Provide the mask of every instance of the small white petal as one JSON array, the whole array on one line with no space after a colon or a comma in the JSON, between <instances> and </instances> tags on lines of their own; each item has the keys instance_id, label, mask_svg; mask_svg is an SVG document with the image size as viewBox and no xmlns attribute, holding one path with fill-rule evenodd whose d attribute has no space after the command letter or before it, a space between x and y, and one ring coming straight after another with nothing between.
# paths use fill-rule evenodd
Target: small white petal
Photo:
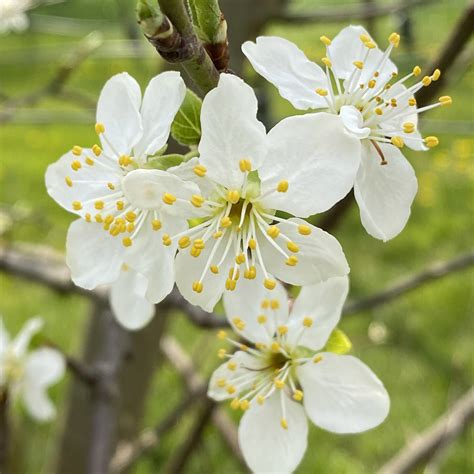
<instances>
[{"instance_id":1,"label":"small white petal","mask_svg":"<svg viewBox=\"0 0 474 474\"><path fill-rule=\"evenodd\" d=\"M354 187L355 197L359 206L362 224L370 235L384 241L388 241L400 233L405 226L410 215L410 208L417 191L417 180L413 169L398 148L389 144L378 144L388 164L381 165L381 159L372 143L363 143L362 159L361 164Z\"/></svg>"},{"instance_id":2,"label":"small white petal","mask_svg":"<svg viewBox=\"0 0 474 474\"><path fill-rule=\"evenodd\" d=\"M304 406L309 417L317 426L336 433L356 433L368 430L380 424L388 415L390 403L388 395L383 385L371 370L357 358L329 353L322 353L320 363L309 362L297 368L297 374L304 392Z\"/></svg>"},{"instance_id":3,"label":"small white petal","mask_svg":"<svg viewBox=\"0 0 474 474\"><path fill-rule=\"evenodd\" d=\"M281 96L290 101L295 108L302 110L313 108L327 108L327 102L314 91L318 88L328 89L327 77L323 70L316 64L308 59L305 55L296 45L285 39L279 37L261 36L256 39L256 43L247 40L242 46L242 51L249 60L256 71L277 87Z\"/></svg>"},{"instance_id":4,"label":"small white petal","mask_svg":"<svg viewBox=\"0 0 474 474\"><path fill-rule=\"evenodd\" d=\"M347 131L359 139L364 139L369 136L371 131L369 127L363 127L364 120L362 114L353 106L342 106L339 114L344 125Z\"/></svg>"},{"instance_id":5,"label":"small white petal","mask_svg":"<svg viewBox=\"0 0 474 474\"><path fill-rule=\"evenodd\" d=\"M11 344L11 348L14 354L18 357L24 356L27 351L28 347L33 336L40 332L44 324L43 319L39 317L35 317L27 321L17 335L13 340Z\"/></svg>"},{"instance_id":6,"label":"small white petal","mask_svg":"<svg viewBox=\"0 0 474 474\"><path fill-rule=\"evenodd\" d=\"M253 402L243 416L240 423L238 432L239 444L246 462L252 471L258 473L290 473L294 471L303 458L307 445L308 426L306 416L301 405L287 398L285 399L287 430L281 426L282 413L280 399L280 394L278 390L261 405Z\"/></svg>"},{"instance_id":7,"label":"small white petal","mask_svg":"<svg viewBox=\"0 0 474 474\"><path fill-rule=\"evenodd\" d=\"M251 161L253 169L259 169L265 157L265 143L266 137L264 125L256 119L257 107L257 101L253 89L236 76L228 74L221 74L218 86L207 94L202 105L201 115L202 137L199 145L200 161L207 169L207 176L230 189L240 189L243 182L244 176L239 167L240 160L247 159Z\"/></svg>"}]
</instances>

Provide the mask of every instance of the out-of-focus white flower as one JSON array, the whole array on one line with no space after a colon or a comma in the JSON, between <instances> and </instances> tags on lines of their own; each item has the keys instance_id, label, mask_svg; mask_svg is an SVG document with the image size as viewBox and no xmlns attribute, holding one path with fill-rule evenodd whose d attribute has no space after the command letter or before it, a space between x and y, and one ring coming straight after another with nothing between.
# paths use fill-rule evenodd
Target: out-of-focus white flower
<instances>
[{"instance_id":1,"label":"out-of-focus white flower","mask_svg":"<svg viewBox=\"0 0 474 474\"><path fill-rule=\"evenodd\" d=\"M165 171L144 169L148 159L166 146L172 122L185 96L186 88L178 72L171 71L160 74L151 80L142 99L139 84L126 73L115 75L105 84L98 101L96 130L103 146L94 145L90 150L77 146L48 168L46 175L47 191L62 207L80 216L70 227L67 238L67 262L71 270L73 282L88 290L104 284L112 284L111 303L119 322L129 329L139 329L149 322L154 313L153 303L161 301L172 289L174 282L174 257L177 245L163 246L161 235L179 233L188 227L186 220L173 214L174 210L161 201L156 206L153 193L149 194L148 175L159 175L166 183L183 182L172 174ZM127 180L138 173L146 198L138 202L128 193Z\"/></svg>"},{"instance_id":2,"label":"out-of-focus white flower","mask_svg":"<svg viewBox=\"0 0 474 474\"><path fill-rule=\"evenodd\" d=\"M307 446L307 417L317 426L336 433L358 433L379 425L387 416L390 404L388 395L382 383L365 364L353 356L341 355L348 349L340 350L331 335L339 321L348 289L348 277L336 277L315 285L303 287L290 312L285 289L279 284L271 293L261 285L252 285L247 281L238 286L235 292L223 294L227 318L239 337L251 342L249 346L230 339L223 330L217 335L238 348L237 352L229 355L224 348L219 351L219 357L229 359L212 374L207 395L218 401L232 399L231 407L245 411L239 426L239 443L247 463L254 472L283 473L292 472L301 461ZM350 348L350 344L346 343L338 346Z\"/></svg>"},{"instance_id":3,"label":"out-of-focus white flower","mask_svg":"<svg viewBox=\"0 0 474 474\"><path fill-rule=\"evenodd\" d=\"M37 2L32 0L0 0L0 35L12 31L22 31L28 28L29 22L26 12L27 11L35 6Z\"/></svg>"},{"instance_id":4,"label":"out-of-focus white flower","mask_svg":"<svg viewBox=\"0 0 474 474\"><path fill-rule=\"evenodd\" d=\"M187 188L175 181L166 182L160 173L149 174L151 187L147 187L138 171L126 178L125 183L137 201L147 200L146 193L155 193L157 207L162 199L179 214L199 216L198 224L184 231L164 236L165 245L177 243L180 250L176 259L176 280L179 290L187 300L210 312L225 290L231 291L240 285L239 279L255 280L258 267L263 276L258 283L271 290L277 284L272 275L291 284L304 285L347 274L349 269L341 247L335 238L301 219L328 209L345 196L351 188L358 166L359 141L347 133L337 117L326 113L287 118L276 125L267 136L263 124L256 119L257 101L253 90L235 75L222 74L217 88L208 93L203 102L201 114L202 136L199 146L199 159L182 168L182 177L186 168L195 179L195 189ZM283 211L298 217L285 219L276 215L276 211Z\"/></svg>"},{"instance_id":5,"label":"out-of-focus white flower","mask_svg":"<svg viewBox=\"0 0 474 474\"><path fill-rule=\"evenodd\" d=\"M0 318L0 390L6 390L13 399L21 399L25 408L30 415L39 421L48 421L55 417L56 411L47 393L48 388L56 383L63 377L65 370L65 364L64 357L56 350L49 348L41 348L31 351L27 351L31 338L42 329L43 321L39 318L34 318L29 320L15 338L11 339Z\"/></svg>"},{"instance_id":6,"label":"out-of-focus white flower","mask_svg":"<svg viewBox=\"0 0 474 474\"><path fill-rule=\"evenodd\" d=\"M252 64L255 70L277 87L281 95L292 103L294 107L302 110L326 108L330 113L339 115L347 130L361 141L360 166L354 186L355 196L359 206L362 222L368 233L377 238L386 241L396 236L404 227L410 215L410 208L417 191L417 181L413 169L399 149L405 145L415 150L424 150L438 145L438 138L431 136L423 139L417 129L418 114L441 105L448 105L452 102L449 96L440 97L438 103L417 109L414 93L439 79L441 73L438 69L410 87L403 85L407 80L422 73L418 65L413 72L397 80L397 68L389 58L391 51L399 44L400 36L393 32L389 37L389 45L385 51L380 50L362 26L350 26L343 29L332 41L324 35L320 40L326 45L327 55L322 60L325 66L325 70L309 60L297 46L287 40L276 37L258 37L256 43L248 41L241 48Z\"/></svg>"}]
</instances>

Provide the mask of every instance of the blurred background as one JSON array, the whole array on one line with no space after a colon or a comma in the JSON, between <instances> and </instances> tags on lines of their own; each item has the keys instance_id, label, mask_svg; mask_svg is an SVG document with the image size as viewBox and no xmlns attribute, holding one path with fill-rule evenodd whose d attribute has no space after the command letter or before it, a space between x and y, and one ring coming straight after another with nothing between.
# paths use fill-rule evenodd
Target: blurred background
<instances>
[{"instance_id":1,"label":"blurred background","mask_svg":"<svg viewBox=\"0 0 474 474\"><path fill-rule=\"evenodd\" d=\"M133 0L71 0L40 6L29 13L30 29L0 36L0 246L46 247L63 253L67 228L74 218L48 198L43 181L46 168L74 145L91 146L96 140L93 126L96 100L105 81L116 72L128 71L145 87L151 77L167 66L142 36L136 25ZM354 353L368 364L387 386L393 404L387 421L373 431L355 436L339 436L311 427L308 451L297 473L371 473L377 470L418 433L426 429L471 387L473 376L473 267L430 283L374 309L345 316L340 326L352 340ZM357 206L352 206L331 232L340 240L351 267L351 301L370 295L437 262L449 260L472 250L474 230L473 95L472 42L449 70L448 84L439 95L452 95L454 105L424 114L421 128L424 135L438 135L441 145L427 153L405 152L417 172L419 186L410 221L400 236L386 244L370 238L360 224ZM259 34L280 35L296 43L313 61L325 55L319 36L333 37L346 24L363 24L383 46L392 30L401 33L403 42L392 57L403 74L415 65L428 66L440 51L469 2L461 0L426 1L368 0L363 2L312 0L227 0L220 4L228 22L231 45L231 66L258 89L268 125L297 112L270 86L253 74L240 52L240 43ZM57 293L5 272L0 272L0 312L9 331L15 334L29 317L39 314L46 320L45 336L69 353L79 356L83 350L91 306L83 296ZM60 415L54 424L36 425L17 407L15 413L14 468L17 473L50 473L78 454L70 446L80 443L81 432L69 433L74 416L67 401L73 383L70 375L52 391ZM157 364L147 395L136 394L137 413L145 413L135 429L154 426L177 403L189 382L172 350L164 356L153 343L147 356ZM178 355L192 360L196 373L205 377L218 365L216 332L198 328L177 311L166 317L167 332L179 346ZM180 472L217 473L245 472L215 423L207 423L198 445ZM187 438L196 416L189 412L172 427L157 448L146 454L131 471L135 473L161 472ZM434 456L425 472L474 473L472 426L445 450ZM223 407L228 416L238 420L239 415ZM143 362L143 370L149 370L149 362ZM132 425L136 420L123 421Z\"/></svg>"}]
</instances>

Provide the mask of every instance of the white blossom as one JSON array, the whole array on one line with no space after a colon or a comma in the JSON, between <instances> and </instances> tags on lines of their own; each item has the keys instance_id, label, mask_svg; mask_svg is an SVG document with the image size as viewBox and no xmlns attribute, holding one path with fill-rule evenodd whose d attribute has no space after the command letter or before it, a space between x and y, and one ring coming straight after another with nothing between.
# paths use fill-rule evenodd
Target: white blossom
<instances>
[{"instance_id":1,"label":"white blossom","mask_svg":"<svg viewBox=\"0 0 474 474\"><path fill-rule=\"evenodd\" d=\"M13 400L21 399L29 415L39 421L49 421L55 417L56 410L47 393L48 388L56 383L63 377L65 370L65 362L63 356L56 350L44 347L29 352L28 348L32 337L42 329L43 321L39 318L34 318L29 320L15 338L11 339L0 318L0 391L4 389Z\"/></svg>"},{"instance_id":2,"label":"white blossom","mask_svg":"<svg viewBox=\"0 0 474 474\"><path fill-rule=\"evenodd\" d=\"M29 27L29 20L26 14L27 11L35 6L37 2L33 0L0 0L0 34L4 34L13 31L21 32Z\"/></svg>"},{"instance_id":3,"label":"white blossom","mask_svg":"<svg viewBox=\"0 0 474 474\"><path fill-rule=\"evenodd\" d=\"M436 104L418 108L414 96L417 91L439 79L441 73L438 69L410 87L405 86L406 81L421 74L421 70L417 65L410 74L398 80L396 67L389 57L393 49L398 46L400 39L398 34L392 33L389 38L389 45L384 52L378 48L365 29L359 26L349 26L341 31L332 41L324 35L320 39L327 47L327 55L322 60L325 70L309 60L293 43L279 37L258 37L256 43L248 41L241 48L257 72L277 87L281 95L288 100L298 109L327 109L328 113L339 115L347 130L361 141L360 166L354 186L355 196L359 206L362 222L368 233L377 238L386 241L396 236L404 227L410 215L410 208L417 191L417 181L413 169L400 151L404 145L415 150L425 150L438 144L438 138L430 136L423 139L417 129L417 115L438 106L451 104L451 98L443 95Z\"/></svg>"},{"instance_id":4,"label":"white blossom","mask_svg":"<svg viewBox=\"0 0 474 474\"><path fill-rule=\"evenodd\" d=\"M389 410L389 398L384 386L368 367L355 357L338 353L327 342L339 321L348 289L348 277L334 277L325 282L303 287L290 310L285 289L279 284L271 293L262 285L253 285L247 281L238 286L235 292L224 294L224 304L227 317L239 340L232 340L224 330L218 334L219 338L238 348L237 353L228 353L223 347L219 352L219 357L228 359L212 374L207 395L218 401L231 400L231 407L245 411L239 425L238 438L246 462L253 472L291 472L299 465L307 446L308 418L317 426L335 433L358 433L375 427L385 419ZM249 341L248 345L241 343L242 338Z\"/></svg>"}]
</instances>

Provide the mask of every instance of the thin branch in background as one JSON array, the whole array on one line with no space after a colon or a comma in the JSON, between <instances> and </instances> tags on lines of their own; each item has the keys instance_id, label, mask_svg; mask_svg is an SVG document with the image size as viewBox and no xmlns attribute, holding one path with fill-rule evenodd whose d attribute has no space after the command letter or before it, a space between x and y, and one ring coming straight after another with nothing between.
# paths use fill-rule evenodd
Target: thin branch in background
<instances>
[{"instance_id":1,"label":"thin branch in background","mask_svg":"<svg viewBox=\"0 0 474 474\"><path fill-rule=\"evenodd\" d=\"M8 410L9 408L9 401L8 392L5 390L0 390L0 473L4 474L8 474L9 444L10 439L9 418Z\"/></svg>"},{"instance_id":2,"label":"thin branch in background","mask_svg":"<svg viewBox=\"0 0 474 474\"><path fill-rule=\"evenodd\" d=\"M474 419L474 389L472 389L460 399L441 417L429 428L408 442L406 446L378 471L378 474L406 474L412 472L415 468L428 461L436 454L445 449L461 435L472 422Z\"/></svg>"}]
</instances>

